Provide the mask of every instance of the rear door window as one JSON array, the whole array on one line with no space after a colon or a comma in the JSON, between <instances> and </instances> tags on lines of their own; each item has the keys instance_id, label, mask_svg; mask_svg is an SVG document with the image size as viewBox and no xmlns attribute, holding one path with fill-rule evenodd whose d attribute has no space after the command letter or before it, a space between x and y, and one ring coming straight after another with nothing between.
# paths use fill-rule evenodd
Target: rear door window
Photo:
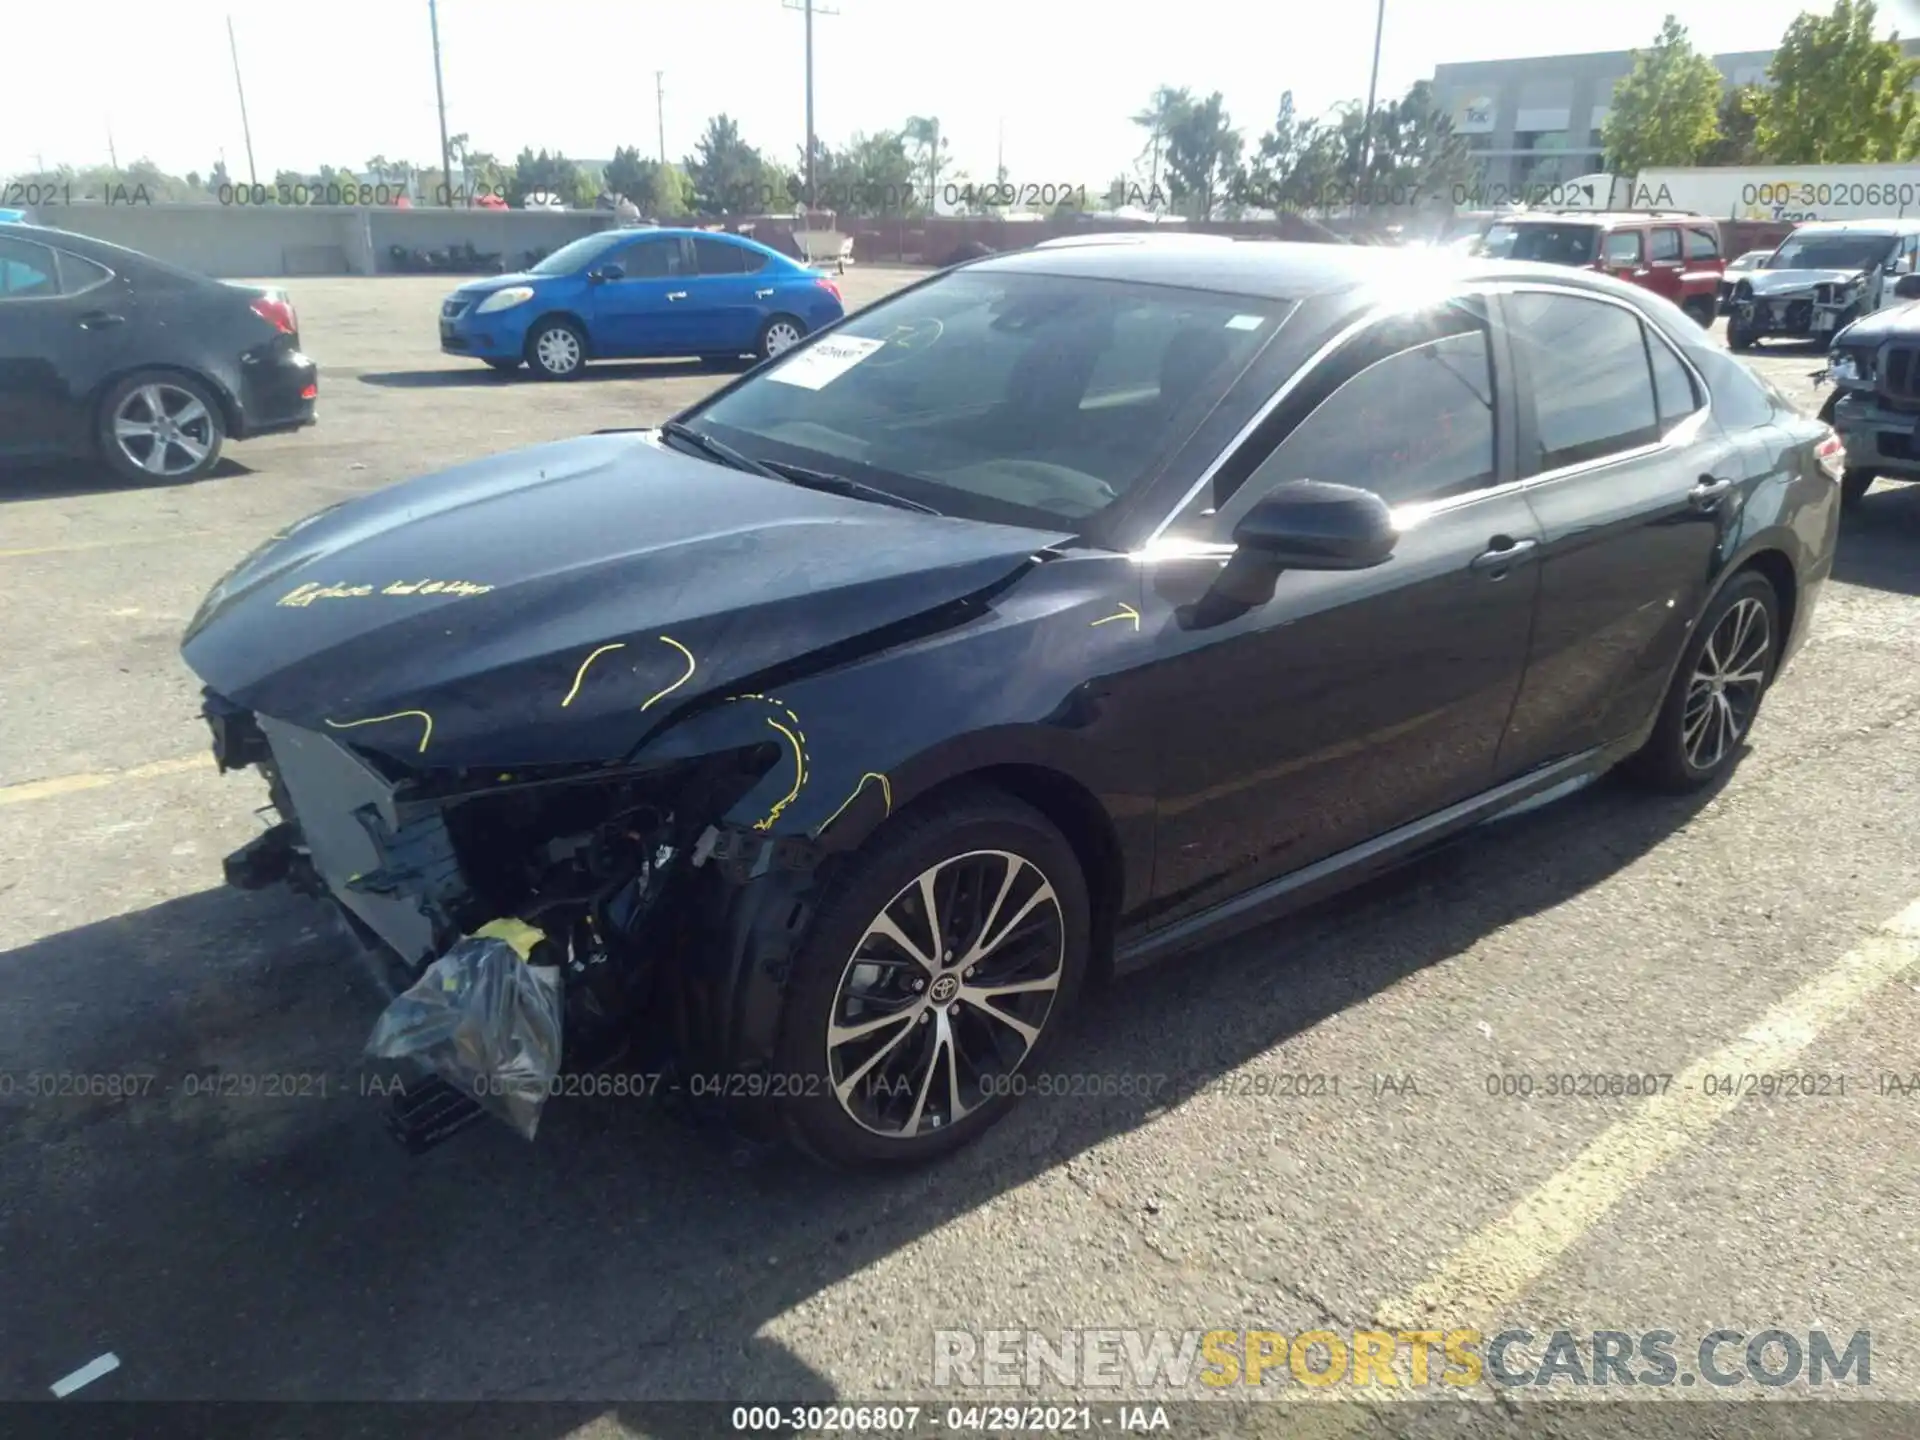
<instances>
[{"instance_id":1,"label":"rear door window","mask_svg":"<svg viewBox=\"0 0 1920 1440\"><path fill-rule=\"evenodd\" d=\"M1693 261L1706 261L1719 258L1719 247L1716 237L1710 232L1699 228L1689 227L1684 233L1686 259Z\"/></svg>"},{"instance_id":2,"label":"rear door window","mask_svg":"<svg viewBox=\"0 0 1920 1440\"><path fill-rule=\"evenodd\" d=\"M1625 307L1597 299L1538 292L1519 292L1508 298L1509 328L1517 371L1528 376L1533 398L1535 441L1532 454L1522 454L1523 472L1540 473L1598 460L1655 443L1663 433L1641 320Z\"/></svg>"},{"instance_id":3,"label":"rear door window","mask_svg":"<svg viewBox=\"0 0 1920 1440\"><path fill-rule=\"evenodd\" d=\"M696 273L702 276L740 275L745 272L744 259L747 253L742 247L720 240L702 236L692 238Z\"/></svg>"},{"instance_id":4,"label":"rear door window","mask_svg":"<svg viewBox=\"0 0 1920 1440\"><path fill-rule=\"evenodd\" d=\"M1682 258L1682 244L1679 230L1671 227L1657 227L1651 231L1651 242L1650 259L1655 262L1679 262Z\"/></svg>"}]
</instances>

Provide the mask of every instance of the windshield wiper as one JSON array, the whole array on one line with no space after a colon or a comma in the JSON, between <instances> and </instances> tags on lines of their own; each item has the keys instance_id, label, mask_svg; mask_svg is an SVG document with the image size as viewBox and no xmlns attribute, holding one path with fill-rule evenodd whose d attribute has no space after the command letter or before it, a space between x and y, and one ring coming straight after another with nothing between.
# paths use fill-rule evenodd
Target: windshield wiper
<instances>
[{"instance_id":1,"label":"windshield wiper","mask_svg":"<svg viewBox=\"0 0 1920 1440\"><path fill-rule=\"evenodd\" d=\"M730 467L772 479L786 478L765 465L751 459L721 442L678 421L669 420L659 427L662 434L679 440L698 449L711 458Z\"/></svg>"},{"instance_id":2,"label":"windshield wiper","mask_svg":"<svg viewBox=\"0 0 1920 1440\"><path fill-rule=\"evenodd\" d=\"M849 477L777 461L761 462L763 469L804 488L882 503L924 514L939 515L943 513L932 507Z\"/></svg>"}]
</instances>

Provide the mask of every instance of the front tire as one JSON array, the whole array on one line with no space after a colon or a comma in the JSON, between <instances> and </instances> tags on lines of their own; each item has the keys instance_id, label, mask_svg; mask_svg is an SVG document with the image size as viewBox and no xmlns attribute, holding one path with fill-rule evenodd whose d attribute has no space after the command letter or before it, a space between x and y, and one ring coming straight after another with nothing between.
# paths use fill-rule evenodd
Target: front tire
<instances>
[{"instance_id":1,"label":"front tire","mask_svg":"<svg viewBox=\"0 0 1920 1440\"><path fill-rule=\"evenodd\" d=\"M1747 571L1734 578L1713 601L1691 636L1649 739L1627 764L1630 773L1653 788L1676 794L1696 790L1717 781L1731 770L1776 671L1782 642L1779 600L1770 581L1756 571Z\"/></svg>"},{"instance_id":2,"label":"front tire","mask_svg":"<svg viewBox=\"0 0 1920 1440\"><path fill-rule=\"evenodd\" d=\"M914 1165L962 1147L999 1120L1037 1075L1080 991L1091 943L1089 896L1079 860L1061 833L1033 808L997 792L980 790L898 818L868 840L825 900L798 954L781 1024L778 1071L795 1079L781 1117L785 1135L803 1151L833 1166L875 1168Z\"/></svg>"},{"instance_id":3,"label":"front tire","mask_svg":"<svg viewBox=\"0 0 1920 1440\"><path fill-rule=\"evenodd\" d=\"M567 319L542 320L529 332L525 348L525 357L533 374L548 380L576 380L584 369L587 358L586 335L579 325Z\"/></svg>"},{"instance_id":4,"label":"front tire","mask_svg":"<svg viewBox=\"0 0 1920 1440\"><path fill-rule=\"evenodd\" d=\"M174 371L139 371L120 380L104 394L96 423L96 440L102 460L120 480L135 483L190 482L206 476L218 461L226 432L221 406L211 389L200 380Z\"/></svg>"}]
</instances>

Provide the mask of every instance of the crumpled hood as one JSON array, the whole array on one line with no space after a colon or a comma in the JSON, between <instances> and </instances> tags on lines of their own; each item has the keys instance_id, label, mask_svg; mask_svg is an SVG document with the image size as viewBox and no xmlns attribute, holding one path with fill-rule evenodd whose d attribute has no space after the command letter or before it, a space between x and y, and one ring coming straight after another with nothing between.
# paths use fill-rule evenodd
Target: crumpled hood
<instances>
[{"instance_id":1,"label":"crumpled hood","mask_svg":"<svg viewBox=\"0 0 1920 1440\"><path fill-rule=\"evenodd\" d=\"M1811 295L1815 286L1824 283L1843 283L1860 278L1864 272L1855 270L1825 269L1756 269L1747 272L1741 277L1750 282L1756 297L1766 298Z\"/></svg>"},{"instance_id":2,"label":"crumpled hood","mask_svg":"<svg viewBox=\"0 0 1920 1440\"><path fill-rule=\"evenodd\" d=\"M1066 534L937 517L803 489L665 450L649 435L607 433L511 452L413 480L320 512L253 554L211 592L183 638L183 658L211 689L244 707L421 765L518 765L618 759L687 704L766 670L940 608L1003 582Z\"/></svg>"}]
</instances>

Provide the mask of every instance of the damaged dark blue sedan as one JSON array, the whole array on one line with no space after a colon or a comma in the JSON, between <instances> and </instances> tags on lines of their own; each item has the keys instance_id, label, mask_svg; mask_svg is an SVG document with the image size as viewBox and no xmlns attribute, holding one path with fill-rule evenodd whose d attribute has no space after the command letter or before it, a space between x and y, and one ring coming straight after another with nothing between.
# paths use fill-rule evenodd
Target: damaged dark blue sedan
<instances>
[{"instance_id":1,"label":"damaged dark blue sedan","mask_svg":"<svg viewBox=\"0 0 1920 1440\"><path fill-rule=\"evenodd\" d=\"M185 635L222 766L263 772L279 822L227 863L231 881L328 895L404 972L371 1048L440 1077L419 1132L480 1104L529 1133L553 1078L662 1056L749 1125L836 1163L917 1161L967 1142L1015 1103L1090 981L1286 912L1472 826L1570 789L1620 762L1668 789L1712 784L1733 767L1764 694L1802 638L1834 557L1839 447L1657 296L1606 278L1516 263L1273 242L1182 245L1146 240L1002 254L941 273L818 334L656 430L599 434L473 462L332 508L278 536L214 588Z\"/></svg>"}]
</instances>

